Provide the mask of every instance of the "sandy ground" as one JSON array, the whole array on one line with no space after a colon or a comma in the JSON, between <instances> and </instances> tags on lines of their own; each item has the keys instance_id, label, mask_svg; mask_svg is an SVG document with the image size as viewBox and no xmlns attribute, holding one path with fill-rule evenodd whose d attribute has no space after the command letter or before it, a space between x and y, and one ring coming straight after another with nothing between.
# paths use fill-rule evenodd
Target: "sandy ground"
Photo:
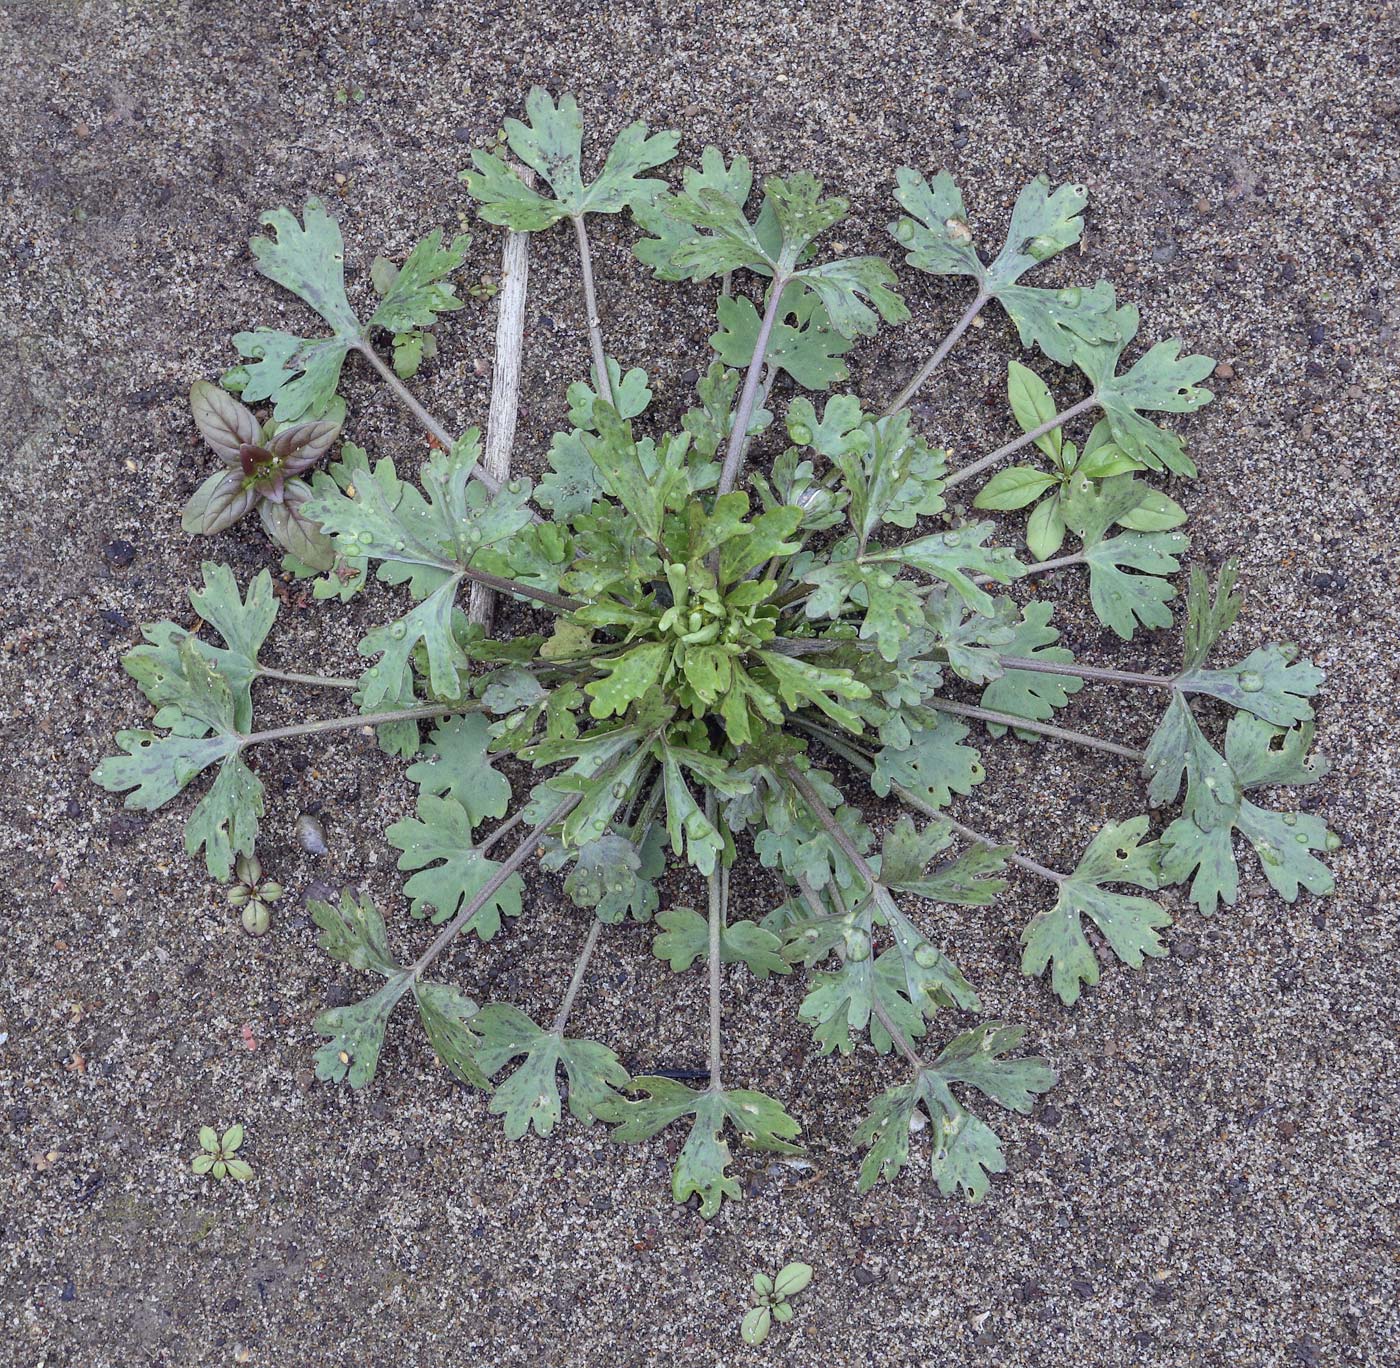
<instances>
[{"instance_id":1,"label":"sandy ground","mask_svg":"<svg viewBox=\"0 0 1400 1368\"><path fill-rule=\"evenodd\" d=\"M9 1L1 9L1 407L8 450L0 609L5 737L0 1252L4 1365L709 1365L758 1361L737 1339L749 1274L799 1256L818 1270L796 1318L762 1353L790 1365L1377 1365L1396 1362L1396 630L1396 12L1386 4L909 6L676 5ZM146 714L115 662L146 620L183 616L200 559L217 555L245 579L271 558L251 526L199 546L179 532L177 507L203 473L182 395L232 361L231 331L300 315L252 271L245 243L261 209L318 193L345 227L355 297L366 296L368 263L468 214L455 173L534 83L577 91L588 119L612 128L635 117L684 130L683 157L712 141L768 173L810 168L855 202L847 244L881 250L893 166L952 167L991 237L1030 174L1085 182L1094 194L1085 251L1050 275L1087 284L1104 272L1144 308L1146 338L1178 334L1228 363L1215 403L1188 427L1203 478L1180 489L1202 559L1241 554L1249 603L1230 645L1291 637L1330 671L1318 729L1334 773L1307 797L1344 837L1335 898L1282 905L1251 869L1238 905L1209 922L1181 906L1169 957L1136 974L1117 968L1072 1011L1015 972L1017 932L1043 895L1031 884L943 929L992 1011L1024 1023L1063 1081L1030 1118L1002 1121L1012 1167L978 1208L941 1198L919 1171L859 1199L849 1130L893 1066L869 1052L824 1061L795 1017L802 985L730 981L731 1060L744 1080L790 1099L812 1143L817 1174L751 1168L748 1199L709 1223L669 1199L666 1141L626 1151L572 1122L551 1142L508 1143L480 1097L450 1085L416 1032L393 1026L378 1082L358 1096L311 1082L312 1016L360 985L319 953L300 901L312 879L365 884L390 907L397 943L414 941L382 832L412 801L399 764L344 736L265 753L267 864L289 887L270 937L250 942L179 842L183 812L129 815L85 778L116 730ZM1141 806L1135 777L1057 746L1012 746L966 815L1053 860L1071 859L1097 822ZM704 1006L697 975L673 981L635 927L605 939L578 1024L614 1043L633 1070L697 1064ZM608 222L594 236L612 351L655 371L660 413L674 416L706 354L711 291L650 286L630 257L631 228ZM553 234L534 243L521 464L533 472L586 355L570 241ZM512 935L456 958L463 984L548 1012L581 932L552 881L540 878ZM965 455L1003 439L1007 328L998 318L959 349L920 419ZM440 328L444 358L418 382L429 407L459 424L485 417L493 313L475 303ZM855 388L888 396L962 308L955 286L910 279L915 320L852 355ZM353 669L353 641L391 602L379 592L362 608L284 607L272 661ZM421 453L421 438L361 369L350 370L351 433L374 452ZM198 1126L243 1121L254 1182L221 1186L188 1173ZM1147 703L1085 691L1070 717L1140 743L1152 722ZM1069 632L1077 651L1107 663L1169 659L1174 639L1123 649L1079 613ZM331 852L314 861L291 838L298 812L320 812ZM495 271L499 238L480 225L467 276ZM293 691L266 694L269 719L326 705Z\"/></svg>"}]
</instances>

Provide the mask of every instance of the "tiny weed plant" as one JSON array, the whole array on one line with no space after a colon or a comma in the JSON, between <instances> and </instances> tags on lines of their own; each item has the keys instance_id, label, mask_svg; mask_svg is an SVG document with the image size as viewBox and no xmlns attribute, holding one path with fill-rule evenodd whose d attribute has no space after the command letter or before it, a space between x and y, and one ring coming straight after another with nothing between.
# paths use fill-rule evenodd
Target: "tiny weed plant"
<instances>
[{"instance_id":1,"label":"tiny weed plant","mask_svg":"<svg viewBox=\"0 0 1400 1368\"><path fill-rule=\"evenodd\" d=\"M1035 179L1017 197L1004 246L981 251L952 177L899 170L891 234L913 271L969 278L971 302L901 393L883 406L836 388L856 340L909 317L891 264L826 246L850 206L803 173L755 185L748 161L709 149L674 188L648 174L674 157L678 137L631 124L586 179L577 106L536 90L494 151L478 151L463 178L483 220L524 235L566 223L576 238L593 373L571 387L538 484L488 470L478 429L452 430L428 413L404 382L433 355L432 327L462 303L450 282L470 244L432 232L397 269L376 262L368 316L349 303L341 230L321 202L268 212L252 245L258 268L323 320L305 336L260 327L233 337L242 364L191 392L192 419L220 464L185 510L186 528L213 535L253 509L317 599L347 601L373 576L401 590L402 613L365 634L355 677L274 670L259 658L279 611L267 569L241 590L227 567L210 563L190 601L208 632L155 622L123 664L155 709L151 727L123 732L94 779L142 810L162 807L199 779L185 841L245 909L272 899L254 854L265 793L249 757L283 738L370 726L419 791L415 814L388 826L410 914L431 928L407 957L393 950L381 909L362 891L311 904L323 949L364 977L364 996L319 1016L318 1077L362 1089L374 1079L390 1018L407 998L445 1069L489 1096L510 1137L553 1132L567 1109L633 1143L684 1126L672 1191L710 1216L740 1193L729 1142L795 1154L800 1126L777 1098L752 1089L723 1048L726 978L808 972L800 1013L823 1054L891 1056L904 1074L874 1097L857 1131L862 1191L910 1163L912 1136L940 1191L978 1200L1006 1162L988 1110L1026 1112L1055 1079L1047 1060L1019 1053L1023 1028L983 1019L977 991L926 929L929 904L986 909L1015 875L1044 885L1045 906L1022 930L1022 967L1072 1005L1112 959L1134 968L1162 953L1169 913L1153 892L1177 884L1205 915L1236 899L1245 850L1285 900L1333 885L1317 854L1336 842L1317 815L1258 803L1259 792L1317 780L1310 700L1323 676L1288 644L1265 644L1232 661L1214 650L1239 610L1235 566L1189 573L1181 667L1165 674L1079 662L1058 638L1051 601L1008 585L1086 586L1091 612L1124 643L1169 625L1187 544L1183 509L1152 480L1196 473L1181 438L1157 419L1201 408L1212 361L1164 340L1126 361L1140 318L1107 281L1052 289L1028 282L1040 265L1081 240L1085 190ZM1146 811L1104 823L1073 868L1051 868L1010 839L972 829L950 810L983 781L986 751L1051 736L1144 772L1146 806L1177 809L1155 837ZM677 424L655 410L647 373L607 355L586 222L627 212L641 228L635 254L663 281L721 281L713 359ZM653 923L652 952L680 974L701 966L709 988L706 1073L631 1077L612 1046L568 1034L598 939L629 921ZM972 322L995 301L1029 352L1082 379L1081 396L1062 403L1036 369L1011 361L1007 397L1022 436L962 463L917 425L909 404ZM551 929L582 947L555 1014L541 1023L505 1002L480 1004L447 977L447 951L465 935L490 943L528 912L524 869L555 871L580 915ZM422 468L342 442L341 366L352 352L372 368L431 438ZM1055 717L1086 684L1154 692L1164 711L1147 744L1071 730ZM322 686L353 705L342 716L263 722L254 698L263 679ZM464 609L472 585L527 605L526 631L501 640ZM730 910L735 863L757 861L784 890L756 920ZM672 860L693 870L698 907L662 906L658 881ZM871 824L879 799L895 800L902 815Z\"/></svg>"},{"instance_id":2,"label":"tiny weed plant","mask_svg":"<svg viewBox=\"0 0 1400 1368\"><path fill-rule=\"evenodd\" d=\"M244 1141L244 1128L236 1123L227 1129L221 1137L212 1126L203 1126L199 1133L200 1151L192 1158L191 1169L196 1175L210 1175L219 1181L227 1177L242 1182L251 1179L253 1171L248 1162L236 1156Z\"/></svg>"},{"instance_id":3,"label":"tiny weed plant","mask_svg":"<svg viewBox=\"0 0 1400 1368\"><path fill-rule=\"evenodd\" d=\"M741 1324L741 1336L748 1345L758 1346L765 1341L775 1321L781 1324L791 1321L794 1311L789 1299L801 1292L809 1285L813 1275L813 1268L806 1263L794 1262L785 1266L774 1276L756 1272L753 1278L753 1288L756 1304L746 1313Z\"/></svg>"}]
</instances>

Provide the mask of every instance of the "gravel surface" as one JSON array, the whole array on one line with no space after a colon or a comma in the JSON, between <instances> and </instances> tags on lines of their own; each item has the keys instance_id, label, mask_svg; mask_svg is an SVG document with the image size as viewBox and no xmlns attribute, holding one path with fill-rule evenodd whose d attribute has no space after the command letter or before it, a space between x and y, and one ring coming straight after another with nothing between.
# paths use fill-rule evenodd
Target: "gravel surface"
<instances>
[{"instance_id":1,"label":"gravel surface","mask_svg":"<svg viewBox=\"0 0 1400 1368\"><path fill-rule=\"evenodd\" d=\"M1396 15L1391 5L982 4L801 6L647 5L11 0L0 9L2 415L9 445L0 626L5 738L0 1213L5 1365L708 1365L759 1361L737 1338L750 1273L798 1256L816 1265L814 1285L762 1354L791 1365L1378 1365L1397 1362L1396 971L1397 784ZM682 129L685 159L711 141L769 173L809 168L854 201L848 247L881 250L893 166L952 167L991 239L1023 180L1042 170L1092 190L1086 248L1045 275L1086 284L1105 272L1144 310L1146 339L1176 334L1221 359L1215 403L1186 428L1203 477L1180 490L1200 558L1242 555L1247 606L1226 647L1290 638L1330 671L1317 731L1334 771L1306 797L1343 836L1336 897L1281 904L1251 867L1237 906L1208 921L1175 901L1170 956L1137 974L1117 967L1072 1011L1015 972L1017 932L1044 897L1030 882L975 917L927 909L995 1013L1023 1023L1063 1080L1031 1117L1003 1120L1011 1167L977 1208L939 1197L920 1168L860 1199L849 1135L865 1101L897 1070L868 1051L825 1061L796 1020L801 982L728 981L734 1073L789 1100L812 1142L815 1170L745 1165L749 1198L708 1223L669 1199L666 1139L627 1150L570 1121L552 1141L508 1142L480 1096L452 1086L415 1030L393 1025L376 1085L357 1095L311 1081L312 1016L364 983L320 954L302 903L314 879L372 888L404 947L422 936L404 914L383 829L411 804L402 770L355 733L266 751L266 866L289 888L268 938L250 941L179 840L187 802L154 816L126 812L85 778L116 730L147 715L116 663L144 621L189 618L186 590L211 555L245 579L272 559L252 525L197 546L178 529L178 507L204 473L182 396L231 362L231 331L307 317L253 272L245 244L261 209L321 194L344 224L354 298L368 296L368 262L469 217L455 173L536 84L577 91L588 121L611 129L635 117ZM963 817L1068 861L1100 821L1142 804L1131 773L1062 747L1013 745ZM639 1070L701 1062L702 976L670 977L637 927L606 937L577 1019ZM630 255L630 227L608 221L594 235L611 349L655 371L658 411L673 417L706 357L711 289L650 286ZM587 363L572 243L562 231L533 242L520 465L536 473L567 384ZM551 1011L583 929L548 878L508 937L456 957L467 989ZM968 456L1005 439L1006 325L997 317L959 348L919 417ZM461 424L485 418L494 312L476 302L441 326L442 359L416 383L431 410ZM955 283L911 279L915 319L852 354L855 389L890 396L963 307ZM357 635L389 610L388 590L351 610L307 604L290 590L271 660L353 670ZM352 435L374 453L422 453L422 439L361 367L349 367ZM188 1172L200 1124L245 1123L252 1183L222 1186ZM1151 701L1084 691L1070 723L1142 741ZM1080 614L1068 626L1075 649L1106 664L1169 660L1175 637L1124 648ZM302 811L324 821L330 853L305 856L291 834ZM497 231L478 224L468 276L496 270ZM328 705L294 690L264 694L269 719ZM756 877L744 895L761 908L776 890Z\"/></svg>"}]
</instances>

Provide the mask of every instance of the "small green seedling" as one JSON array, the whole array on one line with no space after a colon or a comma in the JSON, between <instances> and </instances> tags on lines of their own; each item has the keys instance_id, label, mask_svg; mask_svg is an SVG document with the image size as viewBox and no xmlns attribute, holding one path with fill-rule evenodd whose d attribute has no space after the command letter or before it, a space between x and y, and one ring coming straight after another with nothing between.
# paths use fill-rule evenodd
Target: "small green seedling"
<instances>
[{"instance_id":1,"label":"small green seedling","mask_svg":"<svg viewBox=\"0 0 1400 1368\"><path fill-rule=\"evenodd\" d=\"M191 1166L194 1173L199 1175L210 1174L217 1179L228 1177L243 1183L252 1177L252 1168L245 1160L235 1157L244 1140L244 1128L236 1123L226 1130L221 1138L212 1126L203 1126L199 1132L200 1152L193 1157Z\"/></svg>"},{"instance_id":2,"label":"small green seedling","mask_svg":"<svg viewBox=\"0 0 1400 1368\"><path fill-rule=\"evenodd\" d=\"M758 1302L745 1315L741 1328L742 1337L747 1344L755 1346L762 1344L768 1335L773 1322L786 1323L792 1319L794 1311L788 1299L807 1288L813 1275L813 1267L801 1261L787 1264L774 1278L760 1272L753 1276L753 1288Z\"/></svg>"},{"instance_id":3,"label":"small green seedling","mask_svg":"<svg viewBox=\"0 0 1400 1368\"><path fill-rule=\"evenodd\" d=\"M283 892L281 884L273 880L263 880L260 860L254 855L241 855L236 862L235 870L236 881L229 886L226 895L229 904L242 909L241 917L243 928L249 935L260 936L266 933L270 926L270 904L278 900Z\"/></svg>"}]
</instances>

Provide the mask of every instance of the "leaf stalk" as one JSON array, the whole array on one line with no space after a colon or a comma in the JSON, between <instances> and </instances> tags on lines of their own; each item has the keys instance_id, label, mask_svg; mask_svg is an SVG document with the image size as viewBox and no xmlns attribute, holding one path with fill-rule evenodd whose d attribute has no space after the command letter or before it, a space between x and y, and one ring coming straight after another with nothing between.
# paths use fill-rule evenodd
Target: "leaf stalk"
<instances>
[{"instance_id":1,"label":"leaf stalk","mask_svg":"<svg viewBox=\"0 0 1400 1368\"><path fill-rule=\"evenodd\" d=\"M992 297L989 293L980 292L975 298L929 359L887 407L882 416L889 417L906 407L949 353Z\"/></svg>"}]
</instances>

